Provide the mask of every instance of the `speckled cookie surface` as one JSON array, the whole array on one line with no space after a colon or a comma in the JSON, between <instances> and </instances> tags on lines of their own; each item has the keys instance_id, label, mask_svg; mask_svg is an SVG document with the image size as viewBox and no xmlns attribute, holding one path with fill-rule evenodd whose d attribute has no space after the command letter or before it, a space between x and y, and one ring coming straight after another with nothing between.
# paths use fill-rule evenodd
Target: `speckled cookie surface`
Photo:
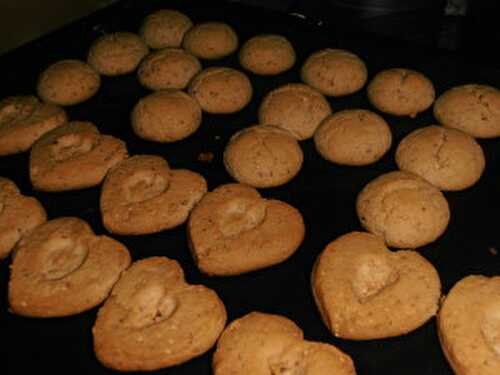
<instances>
[{"instance_id":1,"label":"speckled cookie surface","mask_svg":"<svg viewBox=\"0 0 500 375\"><path fill-rule=\"evenodd\" d=\"M140 30L140 34L148 46L154 49L158 49L170 47L180 47L185 34L193 25L192 21L184 14L178 11L170 9L161 9L147 16L144 20Z\"/></svg>"},{"instance_id":2,"label":"speckled cookie surface","mask_svg":"<svg viewBox=\"0 0 500 375\"><path fill-rule=\"evenodd\" d=\"M419 175L441 190L463 190L473 185L480 179L485 167L485 156L481 147L472 136L455 129L432 125L415 130L403 139L396 150L396 161L400 169Z\"/></svg>"},{"instance_id":3,"label":"speckled cookie surface","mask_svg":"<svg viewBox=\"0 0 500 375\"><path fill-rule=\"evenodd\" d=\"M205 22L193 26L185 35L182 44L183 48L199 58L209 60L222 58L236 51L238 47L238 37L234 29L229 24L218 22Z\"/></svg>"},{"instance_id":4,"label":"speckled cookie surface","mask_svg":"<svg viewBox=\"0 0 500 375\"><path fill-rule=\"evenodd\" d=\"M79 104L89 99L96 94L100 86L101 82L100 76L91 66L84 62L79 60L61 60L49 66L39 77L37 85L37 92L39 97L44 101L48 103L64 106Z\"/></svg>"},{"instance_id":5,"label":"speckled cookie surface","mask_svg":"<svg viewBox=\"0 0 500 375\"><path fill-rule=\"evenodd\" d=\"M438 315L438 332L443 352L456 375L495 375L500 373L500 277L488 277L477 275L472 275L464 278L455 284L444 300Z\"/></svg>"},{"instance_id":6,"label":"speckled cookie surface","mask_svg":"<svg viewBox=\"0 0 500 375\"><path fill-rule=\"evenodd\" d=\"M35 141L39 139L45 133L63 124L67 121L67 116L65 111L61 108L55 105L42 103L34 96L15 96L13 97L8 97L0 101L0 156L14 154L29 150Z\"/></svg>"},{"instance_id":7,"label":"speckled cookie surface","mask_svg":"<svg viewBox=\"0 0 500 375\"><path fill-rule=\"evenodd\" d=\"M450 217L450 212L447 200L438 189L417 175L401 171L396 171L384 174L369 182L358 195L356 202L357 213L362 225L369 231L384 238L388 246L399 248L417 248L433 242L446 230Z\"/></svg>"},{"instance_id":8,"label":"speckled cookie surface","mask_svg":"<svg viewBox=\"0 0 500 375\"><path fill-rule=\"evenodd\" d=\"M500 136L500 91L492 86L475 84L469 84L449 89L439 96L434 105L433 111L434 115L438 122L445 126L458 129L469 134L474 137L479 138L494 138Z\"/></svg>"},{"instance_id":9,"label":"speckled cookie surface","mask_svg":"<svg viewBox=\"0 0 500 375\"><path fill-rule=\"evenodd\" d=\"M265 125L275 125L283 128L287 130L300 141L312 137L315 131L322 121L333 112L326 98L320 92L313 88L304 84L292 83L277 88L269 92L264 98L259 107L258 114L259 123Z\"/></svg>"},{"instance_id":10,"label":"speckled cookie surface","mask_svg":"<svg viewBox=\"0 0 500 375\"><path fill-rule=\"evenodd\" d=\"M367 69L365 63L356 55L350 51L338 49L324 49L315 52L308 57L301 69L301 77L302 81L318 90L324 95L337 97L351 94L360 90L365 84L367 80Z\"/></svg>"},{"instance_id":11,"label":"speckled cookie surface","mask_svg":"<svg viewBox=\"0 0 500 375\"><path fill-rule=\"evenodd\" d=\"M227 184L218 187L214 190L206 194L193 210L188 220L188 233L191 252L199 269L203 272L212 275L232 275L244 273L278 264L293 255L304 239L305 228L302 216L298 210L283 201L263 199L256 189L240 184Z\"/></svg>"},{"instance_id":12,"label":"speckled cookie surface","mask_svg":"<svg viewBox=\"0 0 500 375\"><path fill-rule=\"evenodd\" d=\"M392 136L391 129L383 118L375 113L367 110L359 109L350 109L337 112L324 119L314 134L314 140L317 151L327 160L343 165L358 166L367 165L377 161L390 149L392 142Z\"/></svg>"},{"instance_id":13,"label":"speckled cookie surface","mask_svg":"<svg viewBox=\"0 0 500 375\"><path fill-rule=\"evenodd\" d=\"M100 200L100 207L104 226L112 233L133 235L140 234L152 233L178 226L186 221L191 210L207 191L207 187L205 179L197 173L182 169L170 169L166 160L159 156L147 155L136 155L123 161L107 175L103 185Z\"/></svg>"},{"instance_id":14,"label":"speckled cookie surface","mask_svg":"<svg viewBox=\"0 0 500 375\"><path fill-rule=\"evenodd\" d=\"M109 170L128 156L126 146L124 142L112 136L100 134L96 126L89 122L74 121L59 127L45 134L34 144L30 154L30 177L33 187L38 190L54 192L87 188L100 184Z\"/></svg>"},{"instance_id":15,"label":"speckled cookie surface","mask_svg":"<svg viewBox=\"0 0 500 375\"><path fill-rule=\"evenodd\" d=\"M398 116L405 116L416 117L417 114L426 110L433 104L435 97L435 93L433 84L424 74L410 69L394 68L380 71L370 82L367 88L368 99L373 106L382 112Z\"/></svg>"},{"instance_id":16,"label":"speckled cookie surface","mask_svg":"<svg viewBox=\"0 0 500 375\"><path fill-rule=\"evenodd\" d=\"M58 317L76 314L96 306L106 298L123 271L129 266L131 259L126 247L112 238L104 236L96 236L86 222L76 217L66 217L48 221L35 229L18 244L11 268L11 275L9 285L9 299L10 309L17 314L34 317Z\"/></svg>"},{"instance_id":17,"label":"speckled cookie surface","mask_svg":"<svg viewBox=\"0 0 500 375\"><path fill-rule=\"evenodd\" d=\"M441 296L441 286L439 276L433 265L415 251L403 250L392 252L386 247L382 238L369 233L359 232L352 232L338 238L329 244L318 257L312 275L313 295L324 322L332 333L337 337L358 340L378 339L402 335L416 329L421 326L436 314Z\"/></svg>"},{"instance_id":18,"label":"speckled cookie surface","mask_svg":"<svg viewBox=\"0 0 500 375\"><path fill-rule=\"evenodd\" d=\"M226 319L226 311L223 303L214 291L202 285L190 285L184 279L183 271L177 262L164 257L152 257L135 262L124 274L112 290L111 295L99 311L93 328L94 350L99 361L107 367L121 371L154 370L183 363L206 352L215 344L225 325Z\"/></svg>"},{"instance_id":19,"label":"speckled cookie surface","mask_svg":"<svg viewBox=\"0 0 500 375\"><path fill-rule=\"evenodd\" d=\"M271 125L257 125L243 129L232 136L224 151L224 165L229 174L237 181L259 188L264 188L282 185L290 181L300 171L303 161L303 153L297 141L287 130Z\"/></svg>"},{"instance_id":20,"label":"speckled cookie surface","mask_svg":"<svg viewBox=\"0 0 500 375\"><path fill-rule=\"evenodd\" d=\"M251 38L244 43L239 52L239 61L241 66L245 69L253 73L260 75L275 75L288 70L295 64L296 59L296 55L293 47L289 40L283 36L272 34L262 34Z\"/></svg>"}]
</instances>

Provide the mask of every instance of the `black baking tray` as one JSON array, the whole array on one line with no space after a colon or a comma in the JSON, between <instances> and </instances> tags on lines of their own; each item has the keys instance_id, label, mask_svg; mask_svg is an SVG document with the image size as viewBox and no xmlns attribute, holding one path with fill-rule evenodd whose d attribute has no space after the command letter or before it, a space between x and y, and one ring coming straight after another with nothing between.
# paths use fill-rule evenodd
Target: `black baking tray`
<instances>
[{"instance_id":1,"label":"black baking tray","mask_svg":"<svg viewBox=\"0 0 500 375\"><path fill-rule=\"evenodd\" d=\"M93 121L103 133L112 134L126 141L130 154L153 154L165 156L173 168L188 168L200 173L206 178L210 190L232 180L223 167L222 158L223 150L232 133L257 122L257 108L264 95L273 88L288 82L298 82L300 66L311 52L326 47L350 49L366 61L370 78L381 69L393 67L409 67L423 72L433 81L438 95L452 86L468 83L482 83L500 87L500 69L458 54L396 41L349 33L313 20L231 3L184 1L121 1L65 28L0 57L0 96L34 94L38 74L51 63L64 58L85 58L89 46L94 39L105 33L123 30L137 31L143 18L154 10L167 7L182 10L196 22L212 20L227 22L235 28L242 42L257 33L278 33L290 38L297 52L298 62L292 70L274 77L261 77L249 74L255 91L252 102L239 113L231 115L204 115L201 128L191 138L172 144L160 144L139 140L131 130L129 115L135 103L149 92L137 82L135 74L113 78L103 78L102 86L97 95L85 103L67 108L70 119ZM329 242L347 232L362 229L355 213L355 198L364 185L377 176L395 169L394 150L401 139L416 128L436 123L430 109L413 119L382 115L391 126L394 138L393 147L379 162L367 167L342 167L323 160L315 150L312 140L300 142L305 158L302 170L290 183L278 188L261 190L263 197L280 199L297 207L303 213L307 234L302 245L290 259L271 268L235 277L207 277L197 270L188 250L185 224L173 230L145 236L112 236L127 245L134 260L156 255L166 256L180 261L189 283L201 283L215 290L225 303L230 321L254 310L285 315L304 329L306 339L328 342L337 346L353 357L358 374L452 375L439 345L434 318L412 333L392 339L358 342L334 338L321 321L310 290L310 275L314 260ZM419 250L438 270L445 294L460 279L469 274L500 275L500 232L496 218L500 210L500 140L480 140L486 155L486 169L480 181L468 190L445 194L451 208L451 221L445 234L435 242ZM93 354L91 328L95 320L97 308L68 318L36 319L17 316L8 312L7 293L10 259L0 260L0 318L8 374L40 373L101 374L114 372L101 366ZM77 216L89 222L97 234L105 234L99 211L100 187L62 193L43 193L32 190L28 172L29 153L0 158L0 175L13 179L24 193L39 198L50 217ZM182 365L157 371L163 374L210 374L213 350ZM364 90L344 98L329 99L334 112L345 108L370 108ZM239 67L235 54L218 61L201 61L204 67L216 65ZM199 153L213 152L214 158L211 163L198 161Z\"/></svg>"}]
</instances>

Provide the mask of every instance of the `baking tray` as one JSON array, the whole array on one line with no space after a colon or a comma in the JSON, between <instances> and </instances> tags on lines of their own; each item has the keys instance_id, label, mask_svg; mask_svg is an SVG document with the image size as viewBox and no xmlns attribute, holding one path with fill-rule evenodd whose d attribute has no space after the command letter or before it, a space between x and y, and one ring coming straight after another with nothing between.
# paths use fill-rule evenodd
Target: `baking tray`
<instances>
[{"instance_id":1,"label":"baking tray","mask_svg":"<svg viewBox=\"0 0 500 375\"><path fill-rule=\"evenodd\" d=\"M210 190L231 180L222 163L223 150L230 136L238 130L257 122L257 108L263 96L272 89L285 83L299 81L299 69L305 58L313 51L327 47L351 49L366 61L370 78L382 68L407 67L422 71L433 81L438 95L451 86L472 82L489 84L500 88L500 70L460 55L405 43L337 30L307 19L231 3L186 1L144 2L122 1L0 58L0 97L34 93L37 76L48 64L63 58L84 58L91 42L104 33L122 30L137 31L143 18L154 10L164 7L176 8L188 14L194 22L217 20L227 22L235 28L242 42L257 33L280 33L289 38L295 47L298 59L292 70L274 77L250 76L254 89L253 100L243 111L232 115L204 115L201 128L191 138L172 144L158 144L141 140L132 133L129 118L131 109L148 91L140 86L134 74L115 78L103 78L101 90L90 101L66 109L71 120L92 120L103 133L112 134L126 141L130 154L155 154L164 156L174 168L187 168L199 172L206 178ZM306 226L306 237L301 247L288 261L267 269L235 277L207 277L197 270L188 250L185 225L172 230L145 236L113 236L127 246L134 260L156 255L166 256L180 261L189 283L201 283L215 290L226 304L229 322L253 310L285 315L304 329L306 339L333 343L353 357L358 374L451 375L451 371L440 349L434 319L412 333L397 338L359 342L334 338L322 323L310 290L310 274L314 260L327 244L338 236L361 228L355 212L355 197L364 185L380 174L396 169L394 158L395 147L404 136L416 128L435 123L430 109L413 119L382 115L391 126L394 138L393 147L379 162L367 167L342 167L323 160L315 150L312 140L300 142L305 158L302 170L290 183L278 188L260 190L264 197L281 199L297 207L303 214ZM494 250L500 248L500 232L495 218L500 210L500 140L481 140L487 162L483 177L476 185L465 191L445 194L451 208L451 222L442 238L419 250L439 270L445 294L460 278L470 274L500 275L500 258ZM93 354L91 328L95 320L97 309L66 318L42 319L25 318L8 313L7 288L10 258L0 262L0 315L6 353L8 374L40 373L103 374L113 372L100 365ZM0 175L14 179L24 194L37 197L46 209L49 217L76 216L88 221L97 234L105 234L99 211L100 187L62 193L44 193L31 190L28 172L29 153L0 158ZM182 365L158 371L163 374L210 374L213 350ZM345 108L370 108L364 90L346 98L329 99L334 112ZM202 63L204 67L218 65L238 67L236 54L222 60ZM199 161L197 156L204 152L212 152L215 158L210 163Z\"/></svg>"}]
</instances>

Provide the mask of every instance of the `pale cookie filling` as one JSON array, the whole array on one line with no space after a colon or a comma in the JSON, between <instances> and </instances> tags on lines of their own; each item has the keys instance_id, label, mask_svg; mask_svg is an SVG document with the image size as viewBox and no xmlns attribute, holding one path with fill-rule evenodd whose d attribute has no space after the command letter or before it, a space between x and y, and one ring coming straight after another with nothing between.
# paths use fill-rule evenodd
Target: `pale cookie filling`
<instances>
[{"instance_id":1,"label":"pale cookie filling","mask_svg":"<svg viewBox=\"0 0 500 375\"><path fill-rule=\"evenodd\" d=\"M167 174L157 172L149 170L142 170L134 173L124 181L123 190L125 200L129 203L134 203L146 201L156 197L163 193L168 189L170 181Z\"/></svg>"},{"instance_id":2,"label":"pale cookie filling","mask_svg":"<svg viewBox=\"0 0 500 375\"><path fill-rule=\"evenodd\" d=\"M219 229L225 237L233 237L257 227L264 221L266 215L267 203L265 199L233 198L222 205L217 212L216 222Z\"/></svg>"},{"instance_id":3,"label":"pale cookie filling","mask_svg":"<svg viewBox=\"0 0 500 375\"><path fill-rule=\"evenodd\" d=\"M80 242L73 239L62 236L54 236L45 242L42 246L42 258L41 273L46 280L59 280L68 276L79 269L85 261L88 255L88 247Z\"/></svg>"},{"instance_id":4,"label":"pale cookie filling","mask_svg":"<svg viewBox=\"0 0 500 375\"><path fill-rule=\"evenodd\" d=\"M15 100L7 100L2 107L0 105L0 126L12 124L23 120L27 118L35 111L36 107L39 103L36 99L34 99L27 102L18 102Z\"/></svg>"},{"instance_id":5,"label":"pale cookie filling","mask_svg":"<svg viewBox=\"0 0 500 375\"><path fill-rule=\"evenodd\" d=\"M496 356L500 357L500 299L489 304L484 308L480 325L482 335L488 346L496 355Z\"/></svg>"},{"instance_id":6,"label":"pale cookie filling","mask_svg":"<svg viewBox=\"0 0 500 375\"><path fill-rule=\"evenodd\" d=\"M91 151L98 144L99 140L97 135L91 133L89 134L82 134L67 134L57 138L51 146L51 153L54 159L58 161L62 161L74 157L82 155Z\"/></svg>"}]
</instances>

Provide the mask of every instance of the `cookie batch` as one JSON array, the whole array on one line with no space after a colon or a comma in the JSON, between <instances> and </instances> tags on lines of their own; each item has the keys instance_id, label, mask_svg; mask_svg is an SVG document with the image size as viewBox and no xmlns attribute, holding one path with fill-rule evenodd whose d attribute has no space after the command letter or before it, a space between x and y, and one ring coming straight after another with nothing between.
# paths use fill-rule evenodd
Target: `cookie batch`
<instances>
[{"instance_id":1,"label":"cookie batch","mask_svg":"<svg viewBox=\"0 0 500 375\"><path fill-rule=\"evenodd\" d=\"M266 269L287 261L298 251L315 251L318 255L310 273L310 289L317 311L312 311L335 340L376 340L409 334L436 317L438 336L444 354L456 375L497 375L500 371L500 278L472 275L461 279L444 297L438 270L419 249L438 240L452 223L454 212L443 192L468 189L479 181L487 163L478 138L500 137L500 93L495 87L470 83L449 89L437 97L432 81L425 73L398 66L372 73L368 62L349 50L326 48L299 59L293 40L278 34L257 34L243 41L231 24L212 21L197 23L178 10L164 9L147 15L137 33L119 31L101 36L89 46L86 61L67 59L53 62L39 75L34 95L12 96L0 100L0 156L29 152L29 178L33 190L53 194L94 187L100 190L98 213L108 235L96 235L90 224L78 217L49 217L40 201L21 192L14 181L0 176L0 258L12 257L8 294L9 311L20 316L43 318L65 317L97 308L92 334L95 356L104 367L121 371L152 371L181 364L212 350L212 374L300 375L356 375L356 359L330 342L308 340L299 326L286 316L260 311L228 313L222 297L204 285L191 284L179 262L164 256L138 258L116 236L144 236L185 226L186 249L200 273L231 284L231 277ZM132 154L123 140L100 132L99 124L68 117L65 108L90 100L100 89L102 75L111 80L117 76L132 75L148 92L130 108L129 125L134 137L147 142L167 144L183 141L207 126L202 120L206 116L235 114L247 108L255 95L252 79L279 76L295 67L300 71L296 81L280 84L262 95L253 111L255 121L235 130L219 156L231 182L214 186L200 173L171 164L165 157L152 154ZM309 230L302 212L287 202L268 197L269 189L288 186L308 165L303 142L313 142L316 152L334 168L338 165L358 169L382 160L393 147L396 170L378 175L359 190L353 210L365 232L353 230L332 240L324 249L304 249ZM432 111L436 122L422 125L394 145L391 116L416 118L424 111ZM337 108L337 99L363 90L370 108ZM240 68L224 66L220 60L234 54Z\"/></svg>"}]
</instances>

